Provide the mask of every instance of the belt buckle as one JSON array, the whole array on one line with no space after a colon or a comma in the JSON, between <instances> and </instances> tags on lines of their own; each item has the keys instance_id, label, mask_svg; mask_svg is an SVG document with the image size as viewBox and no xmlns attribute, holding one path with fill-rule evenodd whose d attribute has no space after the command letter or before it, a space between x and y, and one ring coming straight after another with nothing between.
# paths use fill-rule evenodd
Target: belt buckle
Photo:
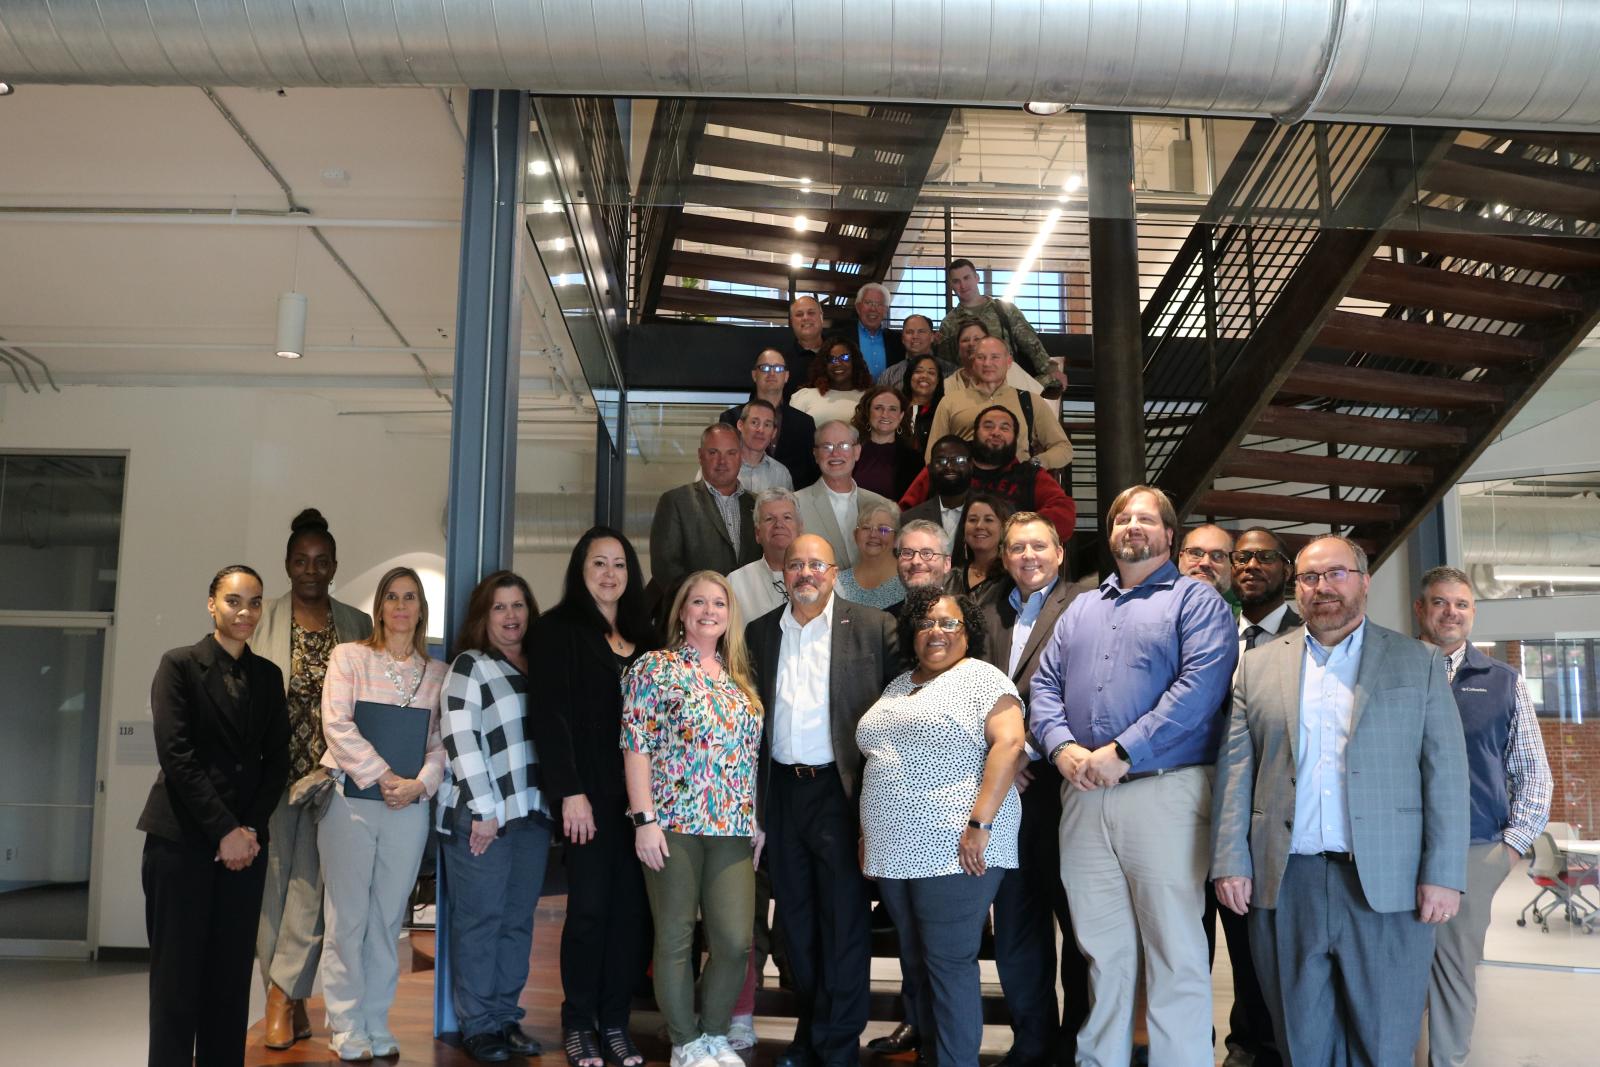
<instances>
[{"instance_id":1,"label":"belt buckle","mask_svg":"<svg viewBox=\"0 0 1600 1067\"><path fill-rule=\"evenodd\" d=\"M816 767L809 765L794 765L793 769L797 779L804 779L806 778L815 779L816 775Z\"/></svg>"}]
</instances>

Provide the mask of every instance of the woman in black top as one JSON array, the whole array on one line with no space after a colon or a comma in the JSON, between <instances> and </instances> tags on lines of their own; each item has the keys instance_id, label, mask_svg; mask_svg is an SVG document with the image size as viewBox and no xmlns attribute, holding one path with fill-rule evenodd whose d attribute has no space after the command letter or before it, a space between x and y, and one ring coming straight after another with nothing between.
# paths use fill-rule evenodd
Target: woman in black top
<instances>
[{"instance_id":1,"label":"woman in black top","mask_svg":"<svg viewBox=\"0 0 1600 1067\"><path fill-rule=\"evenodd\" d=\"M975 493L970 495L962 514L957 542L952 555L951 592L985 598L1005 577L1001 547L1004 525L1015 510L1009 500L990 493Z\"/></svg>"},{"instance_id":2,"label":"woman in black top","mask_svg":"<svg viewBox=\"0 0 1600 1067\"><path fill-rule=\"evenodd\" d=\"M255 941L267 865L268 823L288 777L288 722L282 671L247 647L262 614L263 588L259 574L244 565L232 565L213 577L207 604L214 631L192 647L174 649L163 656L152 685L151 710L160 771L137 824L146 834L141 870L150 953L149 1064L233 1067L243 1064Z\"/></svg>"},{"instance_id":3,"label":"woman in black top","mask_svg":"<svg viewBox=\"0 0 1600 1067\"><path fill-rule=\"evenodd\" d=\"M579 540L570 557L562 601L535 625L529 647L531 677L536 680L536 697L559 723L558 736L539 750L541 786L567 840L568 906L561 947L563 1047L571 1067L600 1067L603 1059L622 1067L640 1067L644 1061L628 1033L629 1002L650 958L649 908L629 822L620 741L622 713L621 675L640 654L661 647L649 623L641 568L633 547L621 533L607 527L593 527Z\"/></svg>"},{"instance_id":4,"label":"woman in black top","mask_svg":"<svg viewBox=\"0 0 1600 1067\"><path fill-rule=\"evenodd\" d=\"M902 391L908 399L905 414L905 433L912 447L920 456L926 454L934 414L944 395L945 384L943 371L937 359L932 354L910 357L901 385Z\"/></svg>"}]
</instances>

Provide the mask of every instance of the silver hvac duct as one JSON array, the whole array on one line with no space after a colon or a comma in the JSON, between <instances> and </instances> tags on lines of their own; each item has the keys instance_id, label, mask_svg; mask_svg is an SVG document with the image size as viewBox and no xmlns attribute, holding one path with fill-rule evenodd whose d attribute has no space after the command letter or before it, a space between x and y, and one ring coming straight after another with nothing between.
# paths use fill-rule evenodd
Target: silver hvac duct
<instances>
[{"instance_id":1,"label":"silver hvac duct","mask_svg":"<svg viewBox=\"0 0 1600 1067\"><path fill-rule=\"evenodd\" d=\"M1593 566L1600 563L1600 500L1592 497L1566 498L1538 498L1476 495L1460 497L1463 561L1467 565L1485 564L1520 566Z\"/></svg>"},{"instance_id":2,"label":"silver hvac duct","mask_svg":"<svg viewBox=\"0 0 1600 1067\"><path fill-rule=\"evenodd\" d=\"M537 92L1018 105L1031 99L1090 109L1518 128L1586 129L1600 121L1600 3L1554 0L1473 3L1457 0L1005 0L953 5L941 0L812 0L449 0L8 0L0 6L0 74L12 82L282 87L423 86L524 89Z\"/></svg>"},{"instance_id":3,"label":"silver hvac duct","mask_svg":"<svg viewBox=\"0 0 1600 1067\"><path fill-rule=\"evenodd\" d=\"M515 553L569 553L580 536L594 524L594 505L592 495L583 493L525 492L516 494L513 540L513 548ZM641 555L648 551L649 531L658 497L656 493L628 493L626 501L626 519L624 533Z\"/></svg>"}]
</instances>

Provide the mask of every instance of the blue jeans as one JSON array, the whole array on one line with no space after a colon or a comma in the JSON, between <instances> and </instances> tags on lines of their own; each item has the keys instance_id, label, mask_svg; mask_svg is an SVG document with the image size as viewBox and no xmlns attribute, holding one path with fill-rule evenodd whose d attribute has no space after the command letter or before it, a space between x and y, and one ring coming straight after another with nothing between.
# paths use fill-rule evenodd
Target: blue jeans
<instances>
[{"instance_id":1,"label":"blue jeans","mask_svg":"<svg viewBox=\"0 0 1600 1067\"><path fill-rule=\"evenodd\" d=\"M499 1031L524 1017L518 1001L528 978L534 915L544 878L551 836L549 829L529 816L510 823L482 855L472 856L469 846L470 821L463 811L453 822L451 835L441 835L441 858L446 865L450 897L448 942L454 1006L463 1038Z\"/></svg>"},{"instance_id":2,"label":"blue jeans","mask_svg":"<svg viewBox=\"0 0 1600 1067\"><path fill-rule=\"evenodd\" d=\"M894 919L900 938L901 960L906 982L917 990L920 1018L914 1021L922 1033L925 1053L932 1044L936 1067L976 1067L982 1038L983 1012L978 955L985 918L1007 871L992 866L979 878L964 873L920 879L878 879L879 893Z\"/></svg>"}]
</instances>

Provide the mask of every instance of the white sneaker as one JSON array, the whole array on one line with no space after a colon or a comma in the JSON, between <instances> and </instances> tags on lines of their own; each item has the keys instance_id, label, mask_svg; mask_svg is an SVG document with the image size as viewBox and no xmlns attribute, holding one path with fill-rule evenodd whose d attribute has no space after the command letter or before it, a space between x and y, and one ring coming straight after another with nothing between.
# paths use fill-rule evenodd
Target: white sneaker
<instances>
[{"instance_id":1,"label":"white sneaker","mask_svg":"<svg viewBox=\"0 0 1600 1067\"><path fill-rule=\"evenodd\" d=\"M396 1040L392 1034L386 1031L374 1031L370 1036L371 1050L373 1057L397 1057L400 1051Z\"/></svg>"},{"instance_id":2,"label":"white sneaker","mask_svg":"<svg viewBox=\"0 0 1600 1067\"><path fill-rule=\"evenodd\" d=\"M728 1042L734 1050L739 1051L747 1050L755 1047L758 1042L758 1037L753 1025L753 1015L736 1015L732 1019L727 1036Z\"/></svg>"},{"instance_id":3,"label":"white sneaker","mask_svg":"<svg viewBox=\"0 0 1600 1067\"><path fill-rule=\"evenodd\" d=\"M330 1048L341 1061L368 1061L373 1059L373 1049L370 1039L366 1033L359 1031L334 1032L330 1038Z\"/></svg>"},{"instance_id":4,"label":"white sneaker","mask_svg":"<svg viewBox=\"0 0 1600 1067\"><path fill-rule=\"evenodd\" d=\"M712 1053L714 1061L719 1067L745 1067L744 1061L734 1049L728 1036L716 1035L706 1035L702 1040L706 1042Z\"/></svg>"},{"instance_id":5,"label":"white sneaker","mask_svg":"<svg viewBox=\"0 0 1600 1067\"><path fill-rule=\"evenodd\" d=\"M670 1067L724 1067L716 1058L704 1034L686 1044L672 1047Z\"/></svg>"}]
</instances>

